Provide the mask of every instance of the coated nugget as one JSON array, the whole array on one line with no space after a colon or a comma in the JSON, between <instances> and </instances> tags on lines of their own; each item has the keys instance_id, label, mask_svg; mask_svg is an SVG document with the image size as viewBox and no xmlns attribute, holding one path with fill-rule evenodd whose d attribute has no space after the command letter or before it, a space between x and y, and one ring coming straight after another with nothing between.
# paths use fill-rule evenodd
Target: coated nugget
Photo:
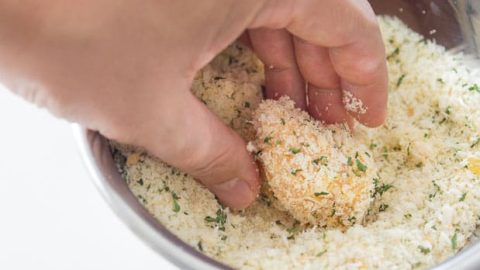
<instances>
[{"instance_id":1,"label":"coated nugget","mask_svg":"<svg viewBox=\"0 0 480 270\"><path fill-rule=\"evenodd\" d=\"M331 125L327 126L313 119L305 112L294 107L294 102L283 96L279 101L265 100L254 113L253 121L256 132L256 139L249 147L255 151L262 168L262 173L265 179L264 188L264 193L273 201L273 205L288 212L296 219L304 224L308 224L331 228L336 227L346 227L362 222L372 201L373 179L376 175L376 166L368 149L364 144L359 144L344 125Z\"/></svg>"}]
</instances>

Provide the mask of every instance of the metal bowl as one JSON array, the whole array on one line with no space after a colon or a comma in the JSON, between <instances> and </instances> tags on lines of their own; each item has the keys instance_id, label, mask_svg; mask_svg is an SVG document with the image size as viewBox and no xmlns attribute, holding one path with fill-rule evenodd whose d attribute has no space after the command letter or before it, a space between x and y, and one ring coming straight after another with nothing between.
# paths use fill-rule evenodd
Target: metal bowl
<instances>
[{"instance_id":1,"label":"metal bowl","mask_svg":"<svg viewBox=\"0 0 480 270\"><path fill-rule=\"evenodd\" d=\"M115 165L106 139L98 133L75 125L74 132L83 158L96 186L118 216L129 226L131 230L153 249L182 269L230 269L230 268L208 257L186 244L168 230L161 224L140 204L118 172ZM383 14L394 15L400 18L412 28L427 37L435 40L446 47L466 52L473 55L478 55L478 49L480 22L480 0L473 0L370 0L376 14ZM432 269L480 269L480 241L475 241L459 253Z\"/></svg>"}]
</instances>

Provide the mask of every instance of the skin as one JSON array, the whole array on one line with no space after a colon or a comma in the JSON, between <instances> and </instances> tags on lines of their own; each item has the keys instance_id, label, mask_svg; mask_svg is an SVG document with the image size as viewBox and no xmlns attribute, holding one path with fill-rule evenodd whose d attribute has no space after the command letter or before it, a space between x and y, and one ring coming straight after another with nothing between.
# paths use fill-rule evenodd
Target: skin
<instances>
[{"instance_id":1,"label":"skin","mask_svg":"<svg viewBox=\"0 0 480 270\"><path fill-rule=\"evenodd\" d=\"M381 126L386 116L387 78L384 49L376 19L367 1L359 0L283 0L247 0L241 1L227 0L179 1L141 0L32 1L0 0L0 81L19 95L61 117L81 124L117 141L141 146L164 161L192 175L214 193L226 206L242 210L254 201L259 191L260 182L257 168L241 137L227 127L188 91L195 73L224 48L244 33L243 37L267 66L266 77L267 97L272 98L288 95L295 101L297 106L308 111L315 117L327 123L352 122L352 118L369 127ZM343 107L341 89L349 91L369 108L365 114L349 114Z\"/></svg>"}]
</instances>

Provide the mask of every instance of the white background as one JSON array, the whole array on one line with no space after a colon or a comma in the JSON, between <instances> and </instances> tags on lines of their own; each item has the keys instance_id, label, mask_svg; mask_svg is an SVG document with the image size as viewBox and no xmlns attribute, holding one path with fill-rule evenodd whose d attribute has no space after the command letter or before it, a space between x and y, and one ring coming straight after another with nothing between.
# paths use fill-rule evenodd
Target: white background
<instances>
[{"instance_id":1,"label":"white background","mask_svg":"<svg viewBox=\"0 0 480 270\"><path fill-rule=\"evenodd\" d=\"M172 265L142 243L112 212L91 183L89 176L81 161L68 123L58 119L13 95L0 85L0 269L10 270L21 269L60 270L81 269L143 269L175 269Z\"/></svg>"}]
</instances>

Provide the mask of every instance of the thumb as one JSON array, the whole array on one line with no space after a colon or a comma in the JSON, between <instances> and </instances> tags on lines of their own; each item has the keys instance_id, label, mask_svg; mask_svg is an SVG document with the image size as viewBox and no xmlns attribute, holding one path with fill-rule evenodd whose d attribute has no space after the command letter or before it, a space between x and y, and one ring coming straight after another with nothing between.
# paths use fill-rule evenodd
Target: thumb
<instances>
[{"instance_id":1,"label":"thumb","mask_svg":"<svg viewBox=\"0 0 480 270\"><path fill-rule=\"evenodd\" d=\"M168 114L163 114L162 121L155 124L146 125L149 127L156 127L156 130L145 133L154 135L151 139L147 138L141 145L147 148L150 152L169 164L193 176L203 184L218 197L221 202L227 206L236 209L243 209L254 201L259 191L259 179L258 170L252 157L246 148L245 142L238 134L228 127L202 103L188 91L187 96L176 102L172 102L172 109L162 109L163 113L168 112Z\"/></svg>"}]
</instances>

